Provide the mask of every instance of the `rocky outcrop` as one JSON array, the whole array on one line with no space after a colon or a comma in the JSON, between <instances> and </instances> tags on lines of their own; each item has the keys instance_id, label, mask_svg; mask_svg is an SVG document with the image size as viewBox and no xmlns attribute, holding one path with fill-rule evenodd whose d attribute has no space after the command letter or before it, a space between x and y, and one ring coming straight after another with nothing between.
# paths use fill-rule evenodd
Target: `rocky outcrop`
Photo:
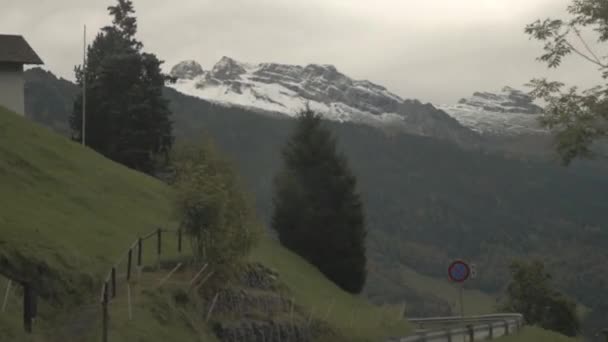
<instances>
[{"instance_id":1,"label":"rocky outcrop","mask_svg":"<svg viewBox=\"0 0 608 342\"><path fill-rule=\"evenodd\" d=\"M191 80L198 76L203 74L204 71L201 65L195 61L184 61L179 63L172 68L170 72L171 76L178 79L189 79Z\"/></svg>"},{"instance_id":2,"label":"rocky outcrop","mask_svg":"<svg viewBox=\"0 0 608 342\"><path fill-rule=\"evenodd\" d=\"M274 271L260 264L255 263L247 266L242 274L239 283L229 287L225 287L214 293L207 293L205 299L205 308L209 309L215 300L211 317L212 324L215 335L220 341L231 342L239 341L280 342L303 342L314 341L316 336L331 334L331 330L324 324L312 318L289 297L287 290L279 281L279 275Z\"/></svg>"},{"instance_id":3,"label":"rocky outcrop","mask_svg":"<svg viewBox=\"0 0 608 342\"><path fill-rule=\"evenodd\" d=\"M264 266L264 265L255 263L248 265L246 271L242 273L241 280L241 284L246 287L254 289L265 290L277 290L278 273Z\"/></svg>"},{"instance_id":4,"label":"rocky outcrop","mask_svg":"<svg viewBox=\"0 0 608 342\"><path fill-rule=\"evenodd\" d=\"M288 322L264 321L256 320L243 320L227 324L219 323L214 326L214 331L216 335L221 341L232 342L283 342L287 341L292 342L305 342L314 341L313 336L313 330L308 327L308 325L302 323L292 324Z\"/></svg>"},{"instance_id":5,"label":"rocky outcrop","mask_svg":"<svg viewBox=\"0 0 608 342\"><path fill-rule=\"evenodd\" d=\"M289 313L291 309L292 304L290 300L279 295L273 292L253 292L250 290L242 289L228 288L218 292L217 302L215 306L214 313L220 315L233 313L237 312L241 314L250 316L267 317L284 313Z\"/></svg>"},{"instance_id":6,"label":"rocky outcrop","mask_svg":"<svg viewBox=\"0 0 608 342\"><path fill-rule=\"evenodd\" d=\"M213 68L209 75L218 80L230 81L236 79L247 72L245 68L239 63L232 59L228 57L223 57Z\"/></svg>"}]
</instances>

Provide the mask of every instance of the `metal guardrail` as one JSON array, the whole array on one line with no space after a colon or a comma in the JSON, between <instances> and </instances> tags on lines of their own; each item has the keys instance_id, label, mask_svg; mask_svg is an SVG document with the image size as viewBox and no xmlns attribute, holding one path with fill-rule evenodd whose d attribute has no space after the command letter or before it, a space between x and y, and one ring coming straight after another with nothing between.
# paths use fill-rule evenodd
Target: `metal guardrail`
<instances>
[{"instance_id":1,"label":"metal guardrail","mask_svg":"<svg viewBox=\"0 0 608 342\"><path fill-rule=\"evenodd\" d=\"M418 327L415 334L406 337L389 339L388 342L469 342L495 339L504 336L516 333L520 330L523 325L523 315L519 314L495 314L491 315L460 317L461 316L451 317L421 318L408 319L410 322Z\"/></svg>"}]
</instances>

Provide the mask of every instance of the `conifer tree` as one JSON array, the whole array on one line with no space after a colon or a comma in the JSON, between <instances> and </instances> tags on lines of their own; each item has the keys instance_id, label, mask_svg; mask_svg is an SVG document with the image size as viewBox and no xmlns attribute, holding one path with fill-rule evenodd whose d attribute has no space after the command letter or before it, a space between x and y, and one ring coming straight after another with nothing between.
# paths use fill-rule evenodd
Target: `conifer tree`
<instances>
[{"instance_id":1,"label":"conifer tree","mask_svg":"<svg viewBox=\"0 0 608 342\"><path fill-rule=\"evenodd\" d=\"M104 27L88 49L86 70L81 65L75 68L77 81L80 86L86 76L86 118L85 139L86 145L113 160L143 172L153 173L158 155L167 155L173 143L172 124L169 118L171 114L168 108L168 101L163 98L162 91L168 77L162 73L160 67L163 63L153 54L142 52L143 44L134 37L137 32L137 22L132 2L128 0L118 0L117 5L108 7L109 14L113 17L112 25ZM74 108L70 121L73 139L78 141L82 140L82 94L79 94L74 103Z\"/></svg>"},{"instance_id":2,"label":"conifer tree","mask_svg":"<svg viewBox=\"0 0 608 342\"><path fill-rule=\"evenodd\" d=\"M320 117L308 108L299 115L295 129L283 151L283 169L275 178L274 211L271 225L278 233L281 243L313 264L332 281L345 290L354 293L359 293L363 288L366 277L366 255L365 246L366 230L362 202L357 191L357 183L343 154L337 151L336 141L331 132L324 126Z\"/></svg>"}]
</instances>

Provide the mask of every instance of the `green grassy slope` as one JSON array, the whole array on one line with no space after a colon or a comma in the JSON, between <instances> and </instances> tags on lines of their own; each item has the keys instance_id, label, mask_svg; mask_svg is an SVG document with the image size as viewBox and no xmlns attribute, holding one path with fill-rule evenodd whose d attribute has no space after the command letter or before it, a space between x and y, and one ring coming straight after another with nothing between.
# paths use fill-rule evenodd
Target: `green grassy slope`
<instances>
[{"instance_id":1,"label":"green grassy slope","mask_svg":"<svg viewBox=\"0 0 608 342\"><path fill-rule=\"evenodd\" d=\"M408 267L401 267L398 275L401 279L401 282L422 295L433 295L444 300L449 303L453 313L459 314L460 310L459 297L460 285L451 284L447 281L421 274ZM464 310L466 315L488 314L496 312L496 299L492 296L475 289L469 288L465 285L464 296ZM469 280L467 284L473 288L475 280Z\"/></svg>"},{"instance_id":2,"label":"green grassy slope","mask_svg":"<svg viewBox=\"0 0 608 342\"><path fill-rule=\"evenodd\" d=\"M171 215L170 189L156 180L128 169L23 118L0 108L0 220L0 273L18 280L32 281L39 284L42 298L39 308L41 319L37 326L39 332L51 324L44 321L60 315L56 308L63 307L66 312L78 302L78 306L93 302L100 288L100 280L108 271L111 266L139 234L151 231L155 226L169 224ZM21 330L20 303L14 300L6 314L0 314L0 334L17 334ZM4 290L6 277L0 283ZM20 295L16 286L15 296Z\"/></svg>"},{"instance_id":3,"label":"green grassy slope","mask_svg":"<svg viewBox=\"0 0 608 342\"><path fill-rule=\"evenodd\" d=\"M85 148L11 113L0 109L0 209L0 259L17 255L27 256L29 260L44 261L52 269L83 272L99 276L122 253L138 234L152 230L155 226L168 223L171 211L168 199L171 194L169 189L158 181L111 162L105 158Z\"/></svg>"},{"instance_id":4,"label":"green grassy slope","mask_svg":"<svg viewBox=\"0 0 608 342\"><path fill-rule=\"evenodd\" d=\"M349 341L360 340L381 340L385 337L396 336L403 336L410 331L409 325L401 319L399 308L389 307L382 308L372 305L360 297L351 295L342 291L336 286L325 278L318 270L298 256L282 248L277 242L268 239L261 242L253 252L251 256L252 261L259 262L278 271L282 282L288 286L293 294L295 303L301 306L316 318L327 321L344 335L350 337Z\"/></svg>"},{"instance_id":5,"label":"green grassy slope","mask_svg":"<svg viewBox=\"0 0 608 342\"><path fill-rule=\"evenodd\" d=\"M43 335L45 331L68 330L98 330L100 281L114 262L122 255L138 235L148 232L160 225L171 225L171 189L155 179L130 170L23 118L0 108L0 235L0 274L22 280L42 282L44 289L34 336L26 338L21 332L18 292L13 292L8 313L0 313L0 340L55 341ZM294 293L296 302L315 309L313 316L324 318L349 340L365 339L380 340L387 335L402 335L410 329L399 317L398 313L372 306L362 299L345 294L304 261L272 242L263 240L251 257L279 271L282 279ZM146 341L164 341L178 335L183 340L208 340L202 329L195 329L167 307L165 297L143 299L135 319L127 324L113 322L112 340L132 340L145 336ZM76 316L83 321L73 326L60 320L72 321ZM0 275L0 286L4 289L6 278ZM332 309L328 310L330 301L334 302ZM74 298L81 298L76 305Z\"/></svg>"}]
</instances>

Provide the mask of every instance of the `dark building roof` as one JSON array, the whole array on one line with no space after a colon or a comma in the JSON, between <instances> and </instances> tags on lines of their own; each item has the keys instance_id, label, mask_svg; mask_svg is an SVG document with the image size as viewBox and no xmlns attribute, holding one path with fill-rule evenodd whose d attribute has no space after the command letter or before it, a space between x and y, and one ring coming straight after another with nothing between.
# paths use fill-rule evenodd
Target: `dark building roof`
<instances>
[{"instance_id":1,"label":"dark building roof","mask_svg":"<svg viewBox=\"0 0 608 342\"><path fill-rule=\"evenodd\" d=\"M6 35L0 34L0 63L11 63L34 64L43 64L43 62L22 36L18 35Z\"/></svg>"}]
</instances>

